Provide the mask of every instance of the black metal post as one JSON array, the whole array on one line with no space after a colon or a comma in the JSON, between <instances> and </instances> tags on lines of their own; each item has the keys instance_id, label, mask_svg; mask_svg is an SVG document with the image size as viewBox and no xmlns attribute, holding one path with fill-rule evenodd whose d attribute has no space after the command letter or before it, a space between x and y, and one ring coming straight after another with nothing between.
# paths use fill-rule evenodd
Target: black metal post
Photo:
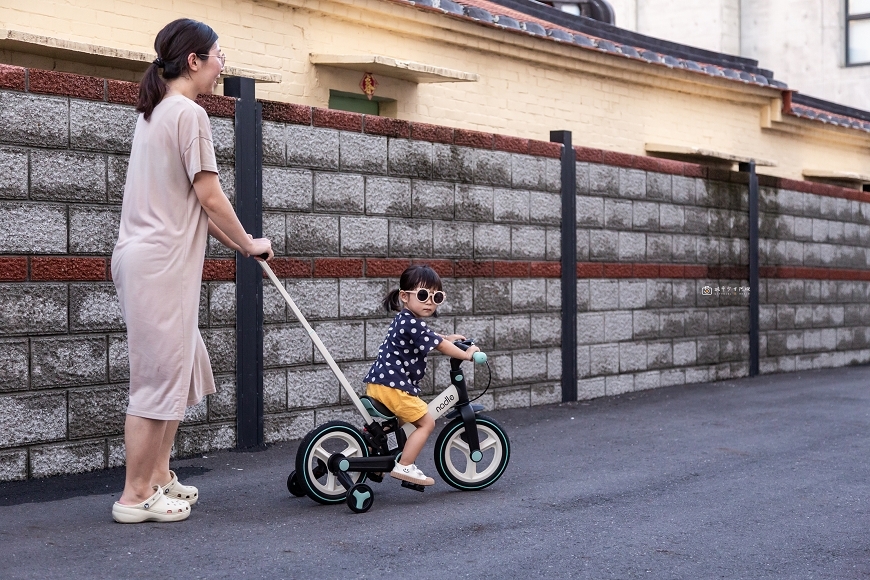
<instances>
[{"instance_id":1,"label":"black metal post","mask_svg":"<svg viewBox=\"0 0 870 580\"><path fill-rule=\"evenodd\" d=\"M749 284L750 291L749 298L749 312L750 316L749 325L749 376L757 376L759 372L759 357L760 353L759 336L760 295L759 254L759 202L758 179L755 162L751 161L747 163L740 163L740 170L749 173Z\"/></svg>"},{"instance_id":2,"label":"black metal post","mask_svg":"<svg viewBox=\"0 0 870 580\"><path fill-rule=\"evenodd\" d=\"M561 162L561 308L562 313L561 338L562 370L562 402L577 401L577 342L576 338L577 328L577 278L576 245L576 154L572 145L572 133L568 131L550 131L550 141L562 143Z\"/></svg>"},{"instance_id":3,"label":"black metal post","mask_svg":"<svg viewBox=\"0 0 870 580\"><path fill-rule=\"evenodd\" d=\"M262 270L254 260L236 254L236 343L237 449L249 449L264 446L263 405L263 297ZM224 80L224 94L235 98L235 180L236 212L245 230L256 238L262 236L262 124L261 107L255 98L255 80L248 78L231 77Z\"/></svg>"}]
</instances>

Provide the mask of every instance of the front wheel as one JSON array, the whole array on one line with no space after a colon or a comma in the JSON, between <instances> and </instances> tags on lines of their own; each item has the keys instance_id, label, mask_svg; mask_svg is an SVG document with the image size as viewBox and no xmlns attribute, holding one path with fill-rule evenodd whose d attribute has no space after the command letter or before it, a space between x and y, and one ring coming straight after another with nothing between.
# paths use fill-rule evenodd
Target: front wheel
<instances>
[{"instance_id":1,"label":"front wheel","mask_svg":"<svg viewBox=\"0 0 870 580\"><path fill-rule=\"evenodd\" d=\"M500 478L508 464L510 456L510 443L506 434L499 424L491 418L477 414L476 421L482 458L479 462L472 461L469 447L465 433L465 426L461 417L454 419L440 432L435 444L434 457L437 471L444 481L453 487L462 490L479 490L487 487Z\"/></svg>"},{"instance_id":2,"label":"front wheel","mask_svg":"<svg viewBox=\"0 0 870 580\"><path fill-rule=\"evenodd\" d=\"M331 421L314 429L305 436L297 450L295 478L299 485L311 499L323 504L337 504L345 500L348 491L343 487L334 474L329 471L327 467L330 456L335 453L340 453L345 457L365 457L369 455L368 446L361 432L351 424L340 421ZM347 472L354 483L362 483L365 479L365 473L357 472Z\"/></svg>"}]
</instances>

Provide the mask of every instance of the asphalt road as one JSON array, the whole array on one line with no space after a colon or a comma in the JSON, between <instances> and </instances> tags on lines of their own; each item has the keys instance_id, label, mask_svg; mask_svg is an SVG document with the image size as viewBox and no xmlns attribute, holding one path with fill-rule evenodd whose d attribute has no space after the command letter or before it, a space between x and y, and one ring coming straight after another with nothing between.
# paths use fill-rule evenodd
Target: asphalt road
<instances>
[{"instance_id":1,"label":"asphalt road","mask_svg":"<svg viewBox=\"0 0 870 580\"><path fill-rule=\"evenodd\" d=\"M423 494L402 488L392 479L374 485L376 502L367 514L353 514L345 505L323 506L288 494L285 486L297 444L277 445L258 453L222 452L176 462L183 481L199 486L202 498L186 523L122 525L111 522L110 509L122 486L123 470L0 485L0 578L209 578L415 578L763 579L870 578L870 537L867 501L870 446L870 367L853 367L663 389L586 402L487 413L501 423L511 438L513 458L504 476L490 488L477 492L457 492L437 478L429 445L418 463L437 483Z\"/></svg>"}]
</instances>

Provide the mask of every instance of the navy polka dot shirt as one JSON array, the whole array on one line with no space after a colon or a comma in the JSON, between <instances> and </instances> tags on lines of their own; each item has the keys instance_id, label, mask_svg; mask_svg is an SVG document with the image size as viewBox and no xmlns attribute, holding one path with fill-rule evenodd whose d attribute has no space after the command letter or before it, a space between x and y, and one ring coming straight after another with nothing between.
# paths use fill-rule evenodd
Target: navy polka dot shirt
<instances>
[{"instance_id":1,"label":"navy polka dot shirt","mask_svg":"<svg viewBox=\"0 0 870 580\"><path fill-rule=\"evenodd\" d=\"M379 349L377 358L364 379L365 383L374 383L402 390L417 397L421 392L419 384L425 374L428 353L438 345L442 339L428 327L426 323L406 309L402 309L395 317L388 330L386 338Z\"/></svg>"}]
</instances>

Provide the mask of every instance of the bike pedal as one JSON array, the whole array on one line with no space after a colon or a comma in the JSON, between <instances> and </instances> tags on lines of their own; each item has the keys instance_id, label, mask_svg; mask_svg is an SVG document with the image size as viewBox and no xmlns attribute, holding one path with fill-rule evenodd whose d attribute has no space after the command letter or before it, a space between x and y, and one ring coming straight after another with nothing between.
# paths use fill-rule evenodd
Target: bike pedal
<instances>
[{"instance_id":1,"label":"bike pedal","mask_svg":"<svg viewBox=\"0 0 870 580\"><path fill-rule=\"evenodd\" d=\"M420 492L424 492L425 491L425 487L421 485L412 483L407 481L402 481L401 486L407 488Z\"/></svg>"},{"instance_id":2,"label":"bike pedal","mask_svg":"<svg viewBox=\"0 0 870 580\"><path fill-rule=\"evenodd\" d=\"M383 480L383 473L379 473L369 472L367 476L368 479L372 481L377 483L381 483Z\"/></svg>"}]
</instances>

